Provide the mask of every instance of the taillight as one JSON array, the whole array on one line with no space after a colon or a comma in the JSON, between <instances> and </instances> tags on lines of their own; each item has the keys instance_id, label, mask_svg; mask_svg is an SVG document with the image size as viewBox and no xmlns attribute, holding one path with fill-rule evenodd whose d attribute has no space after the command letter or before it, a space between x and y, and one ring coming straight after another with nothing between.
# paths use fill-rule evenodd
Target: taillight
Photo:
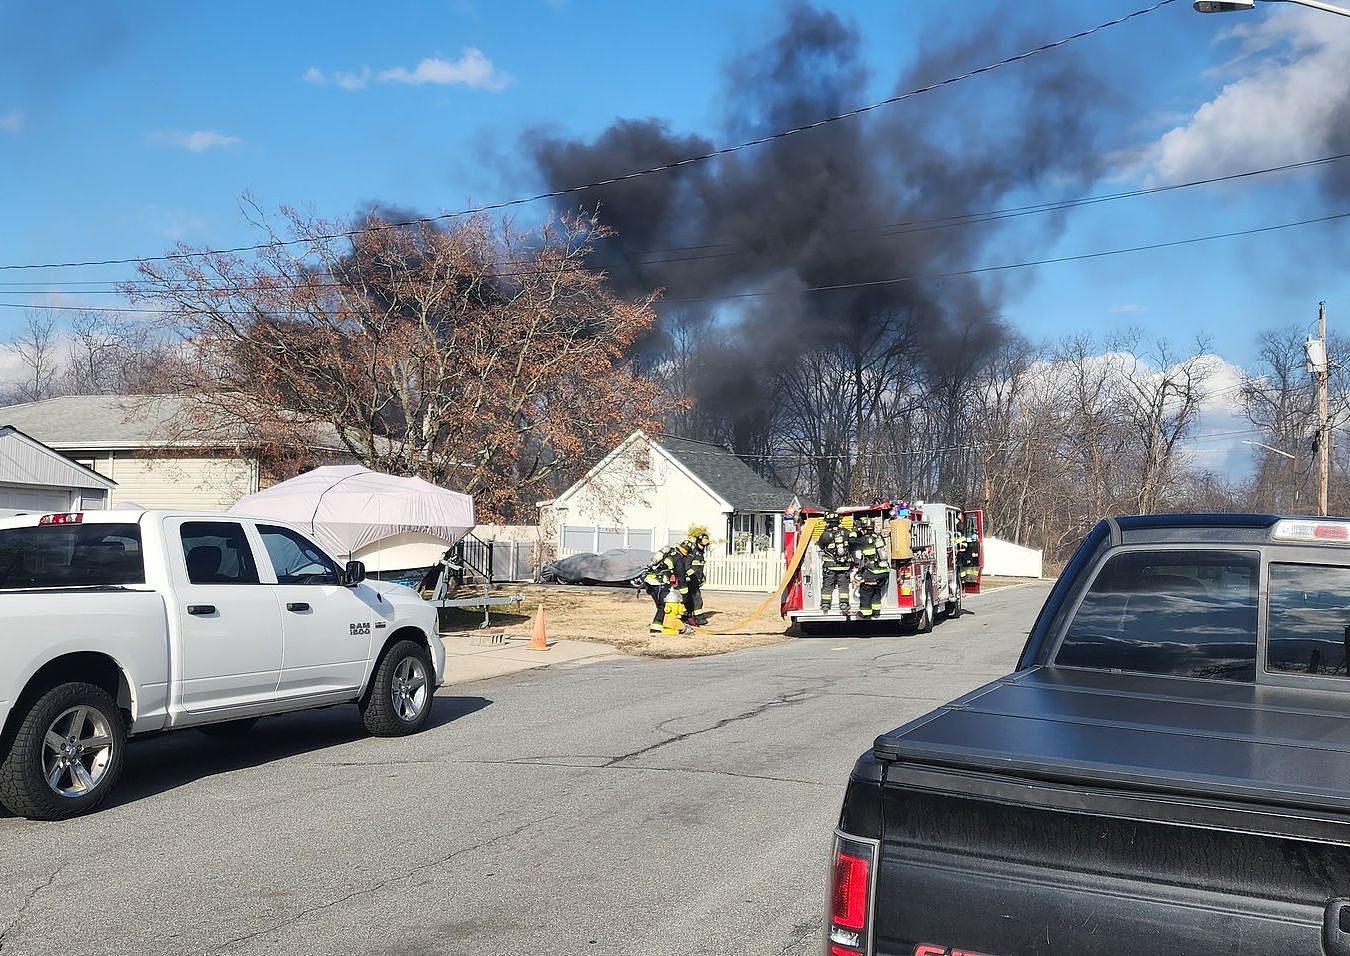
<instances>
[{"instance_id":1,"label":"taillight","mask_svg":"<svg viewBox=\"0 0 1350 956\"><path fill-rule=\"evenodd\" d=\"M51 525L74 524L82 523L83 513L57 513L42 516L39 521L39 525Z\"/></svg>"},{"instance_id":2,"label":"taillight","mask_svg":"<svg viewBox=\"0 0 1350 956\"><path fill-rule=\"evenodd\" d=\"M836 833L831 869L828 936L829 956L858 956L869 951L873 881L877 855L875 842L863 840Z\"/></svg>"}]
</instances>

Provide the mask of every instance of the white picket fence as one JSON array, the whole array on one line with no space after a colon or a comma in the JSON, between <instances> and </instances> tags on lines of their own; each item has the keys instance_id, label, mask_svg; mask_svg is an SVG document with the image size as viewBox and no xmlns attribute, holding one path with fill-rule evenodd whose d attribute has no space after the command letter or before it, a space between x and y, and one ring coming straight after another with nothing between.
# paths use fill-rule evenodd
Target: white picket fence
<instances>
[{"instance_id":1,"label":"white picket fence","mask_svg":"<svg viewBox=\"0 0 1350 956\"><path fill-rule=\"evenodd\" d=\"M704 586L705 590L723 590L757 592L770 592L775 589L785 570L784 556L772 552L744 555L710 555L705 564L706 581ZM579 553L570 549L556 548L555 553L558 559Z\"/></svg>"},{"instance_id":2,"label":"white picket fence","mask_svg":"<svg viewBox=\"0 0 1350 956\"><path fill-rule=\"evenodd\" d=\"M785 570L784 558L777 553L766 552L757 554L724 556L710 556L706 563L706 582L704 586L706 590L725 590L767 592L774 590Z\"/></svg>"}]
</instances>

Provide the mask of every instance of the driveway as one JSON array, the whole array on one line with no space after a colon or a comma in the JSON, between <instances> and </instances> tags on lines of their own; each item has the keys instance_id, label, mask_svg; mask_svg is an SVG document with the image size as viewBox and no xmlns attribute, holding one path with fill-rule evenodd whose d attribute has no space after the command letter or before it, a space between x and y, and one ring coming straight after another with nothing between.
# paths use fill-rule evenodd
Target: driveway
<instances>
[{"instance_id":1,"label":"driveway","mask_svg":"<svg viewBox=\"0 0 1350 956\"><path fill-rule=\"evenodd\" d=\"M79 820L46 825L0 816L0 953L503 954L805 954L818 952L826 850L848 770L874 736L1011 669L1048 584L970 598L966 615L923 636L800 640L714 658L662 661L623 659L557 667L445 688L427 733L397 740L364 738L353 707L263 720L244 740L223 744L190 731L134 744L120 789L107 809Z\"/></svg>"}]
</instances>

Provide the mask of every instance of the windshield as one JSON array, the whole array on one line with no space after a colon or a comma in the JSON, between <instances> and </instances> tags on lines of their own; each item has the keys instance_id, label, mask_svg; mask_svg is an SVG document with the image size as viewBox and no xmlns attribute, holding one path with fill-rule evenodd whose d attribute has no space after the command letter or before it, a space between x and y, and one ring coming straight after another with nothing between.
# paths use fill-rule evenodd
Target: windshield
<instances>
[{"instance_id":1,"label":"windshield","mask_svg":"<svg viewBox=\"0 0 1350 956\"><path fill-rule=\"evenodd\" d=\"M132 523L93 523L32 526L0 530L0 589L123 585L144 583L145 577L139 525Z\"/></svg>"}]
</instances>

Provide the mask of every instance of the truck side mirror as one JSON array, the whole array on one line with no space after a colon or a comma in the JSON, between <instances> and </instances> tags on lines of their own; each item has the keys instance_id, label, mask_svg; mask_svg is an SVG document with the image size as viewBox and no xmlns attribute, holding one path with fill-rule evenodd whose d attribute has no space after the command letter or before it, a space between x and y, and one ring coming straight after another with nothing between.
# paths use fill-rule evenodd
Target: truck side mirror
<instances>
[{"instance_id":1,"label":"truck side mirror","mask_svg":"<svg viewBox=\"0 0 1350 956\"><path fill-rule=\"evenodd\" d=\"M366 577L366 569L364 563L360 561L352 560L346 563L343 573L342 580L343 586L352 587L364 581Z\"/></svg>"}]
</instances>

